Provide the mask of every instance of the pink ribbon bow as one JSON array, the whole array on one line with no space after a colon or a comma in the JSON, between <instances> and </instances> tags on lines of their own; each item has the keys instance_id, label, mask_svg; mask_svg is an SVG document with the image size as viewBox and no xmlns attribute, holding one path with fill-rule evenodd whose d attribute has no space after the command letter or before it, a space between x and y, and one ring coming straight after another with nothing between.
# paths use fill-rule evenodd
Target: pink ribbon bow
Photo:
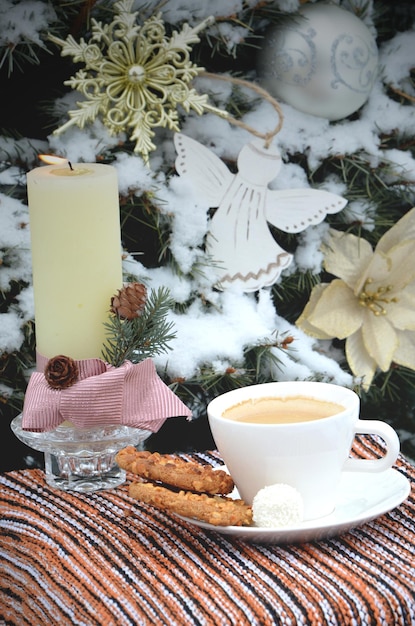
<instances>
[{"instance_id":1,"label":"pink ribbon bow","mask_svg":"<svg viewBox=\"0 0 415 626\"><path fill-rule=\"evenodd\" d=\"M49 386L43 373L37 371L31 375L25 397L22 422L23 429L31 431L47 431L55 428L64 421L68 420L78 427L87 427L107 425L116 423L157 432L167 418L177 416L191 417L191 412L158 376L151 358L136 364L127 361L121 366L116 368L99 359L89 359L77 362L79 369L79 380L67 389L54 389Z\"/></svg>"}]
</instances>

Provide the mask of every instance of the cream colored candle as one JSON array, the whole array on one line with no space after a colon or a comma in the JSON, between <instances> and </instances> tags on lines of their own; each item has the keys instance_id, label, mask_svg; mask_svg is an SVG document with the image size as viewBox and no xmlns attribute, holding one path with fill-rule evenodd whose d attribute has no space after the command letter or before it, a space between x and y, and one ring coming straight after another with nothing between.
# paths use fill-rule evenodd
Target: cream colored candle
<instances>
[{"instance_id":1,"label":"cream colored candle","mask_svg":"<svg viewBox=\"0 0 415 626\"><path fill-rule=\"evenodd\" d=\"M37 351L48 358L61 354L77 359L100 357L105 337L104 323L108 318L111 298L122 285L122 265L118 186L116 170L112 166L101 164L86 164L74 165L72 169L65 164L39 167L28 173L27 180L32 255L36 341Z\"/></svg>"}]
</instances>

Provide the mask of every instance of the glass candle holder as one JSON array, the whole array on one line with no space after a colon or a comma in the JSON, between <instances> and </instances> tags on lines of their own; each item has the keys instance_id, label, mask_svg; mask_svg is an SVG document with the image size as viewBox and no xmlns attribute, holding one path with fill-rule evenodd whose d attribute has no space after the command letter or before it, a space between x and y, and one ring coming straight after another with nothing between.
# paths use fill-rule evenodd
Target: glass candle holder
<instances>
[{"instance_id":1,"label":"glass candle holder","mask_svg":"<svg viewBox=\"0 0 415 626\"><path fill-rule=\"evenodd\" d=\"M46 432L35 432L22 430L22 415L18 415L11 423L11 428L16 437L25 444L34 449L43 452L45 456L45 476L47 484L54 488L67 491L84 492L90 492L117 487L125 481L126 472L119 467L115 460L115 456L119 450L128 445L140 445L151 435L151 431L126 426L120 424L104 425L86 428L75 427L71 422L64 422L54 429Z\"/></svg>"}]
</instances>

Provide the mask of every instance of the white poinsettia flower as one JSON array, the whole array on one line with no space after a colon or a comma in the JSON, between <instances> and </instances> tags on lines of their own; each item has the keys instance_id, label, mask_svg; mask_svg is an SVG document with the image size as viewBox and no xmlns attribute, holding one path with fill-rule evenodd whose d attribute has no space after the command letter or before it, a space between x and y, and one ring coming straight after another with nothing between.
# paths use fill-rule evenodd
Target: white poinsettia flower
<instances>
[{"instance_id":1,"label":"white poinsettia flower","mask_svg":"<svg viewBox=\"0 0 415 626\"><path fill-rule=\"evenodd\" d=\"M325 269L336 277L329 283L319 284L313 289L308 303L296 324L306 333L320 339L346 339L346 357L353 374L362 378L364 388L368 389L378 368L387 372L393 362L415 370L415 207L382 236L374 250L364 238L330 229L329 239L325 247Z\"/></svg>"}]
</instances>

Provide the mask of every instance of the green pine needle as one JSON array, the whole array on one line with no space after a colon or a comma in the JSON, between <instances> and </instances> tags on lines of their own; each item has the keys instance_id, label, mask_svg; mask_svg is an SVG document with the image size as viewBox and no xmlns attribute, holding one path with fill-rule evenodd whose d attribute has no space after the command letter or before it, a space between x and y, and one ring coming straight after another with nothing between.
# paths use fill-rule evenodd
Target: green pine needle
<instances>
[{"instance_id":1,"label":"green pine needle","mask_svg":"<svg viewBox=\"0 0 415 626\"><path fill-rule=\"evenodd\" d=\"M131 320L122 319L116 315L111 315L108 322L104 324L107 332L107 339L102 352L104 360L118 368L126 360L137 363L143 360L168 351L170 342L175 338L174 323L167 321L167 316L173 305L168 288L161 287L157 291L151 290L141 315Z\"/></svg>"}]
</instances>

